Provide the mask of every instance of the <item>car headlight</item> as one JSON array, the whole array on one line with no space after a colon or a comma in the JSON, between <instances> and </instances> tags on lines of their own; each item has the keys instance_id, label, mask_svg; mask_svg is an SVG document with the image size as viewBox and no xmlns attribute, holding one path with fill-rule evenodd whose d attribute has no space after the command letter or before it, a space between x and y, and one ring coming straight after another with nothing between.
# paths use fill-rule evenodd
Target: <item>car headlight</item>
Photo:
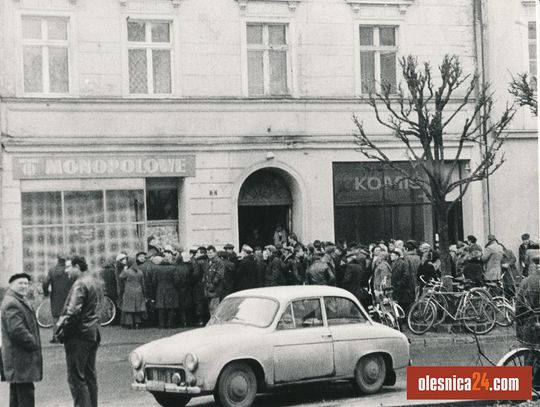
<instances>
[{"instance_id":1,"label":"car headlight","mask_svg":"<svg viewBox=\"0 0 540 407\"><path fill-rule=\"evenodd\" d=\"M135 369L139 369L141 366L143 362L143 361L142 357L138 352L134 351L130 353L129 359L131 366Z\"/></svg>"},{"instance_id":2,"label":"car headlight","mask_svg":"<svg viewBox=\"0 0 540 407\"><path fill-rule=\"evenodd\" d=\"M196 355L192 353L189 353L185 356L184 365L188 370L193 372L197 368L198 364L198 360Z\"/></svg>"}]
</instances>

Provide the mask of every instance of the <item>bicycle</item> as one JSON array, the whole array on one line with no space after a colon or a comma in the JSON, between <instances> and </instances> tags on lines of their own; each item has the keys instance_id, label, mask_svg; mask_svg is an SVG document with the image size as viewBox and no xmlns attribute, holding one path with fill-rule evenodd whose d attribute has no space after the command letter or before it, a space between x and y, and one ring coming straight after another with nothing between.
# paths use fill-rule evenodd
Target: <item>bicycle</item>
<instances>
[{"instance_id":1,"label":"bicycle","mask_svg":"<svg viewBox=\"0 0 540 407\"><path fill-rule=\"evenodd\" d=\"M438 316L439 309L443 314L443 318L438 318L438 323L442 323L444 319L448 318L455 322L461 322L468 331L474 334L482 335L491 331L494 327L497 312L492 302L488 300L485 296L477 292L477 288L472 288L465 290L466 286L465 282L458 284L458 289L463 291L451 292L443 291L443 285L441 281L433 281L429 283L431 287L421 299L413 304L409 312L407 319L408 325L411 331L416 334L422 334L428 331L434 324Z\"/></svg>"},{"instance_id":2,"label":"bicycle","mask_svg":"<svg viewBox=\"0 0 540 407\"><path fill-rule=\"evenodd\" d=\"M392 292L393 294L393 287L387 287L383 289L383 294L382 298L376 298L376 296L372 295L373 303L369 308L370 315L374 321L378 322L397 330L401 331L400 322L405 317L405 313L402 307L393 300Z\"/></svg>"},{"instance_id":3,"label":"bicycle","mask_svg":"<svg viewBox=\"0 0 540 407\"><path fill-rule=\"evenodd\" d=\"M101 326L106 326L112 323L116 316L117 312L117 307L113 300L109 296L104 296L99 308L99 322ZM44 298L38 306L36 310L36 317L39 326L43 328L52 328L55 322L51 312L50 298Z\"/></svg>"}]
</instances>

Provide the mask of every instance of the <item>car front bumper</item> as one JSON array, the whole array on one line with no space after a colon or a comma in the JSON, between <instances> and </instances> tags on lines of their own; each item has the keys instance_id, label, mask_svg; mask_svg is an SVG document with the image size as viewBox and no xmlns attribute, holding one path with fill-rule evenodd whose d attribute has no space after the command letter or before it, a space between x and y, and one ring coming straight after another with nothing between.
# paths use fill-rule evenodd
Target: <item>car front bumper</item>
<instances>
[{"instance_id":1,"label":"car front bumper","mask_svg":"<svg viewBox=\"0 0 540 407\"><path fill-rule=\"evenodd\" d=\"M150 383L132 383L131 385L133 390L143 391L164 392L169 393L192 394L196 395L201 393L201 388L196 386L178 386L174 384L158 382L156 383Z\"/></svg>"}]
</instances>

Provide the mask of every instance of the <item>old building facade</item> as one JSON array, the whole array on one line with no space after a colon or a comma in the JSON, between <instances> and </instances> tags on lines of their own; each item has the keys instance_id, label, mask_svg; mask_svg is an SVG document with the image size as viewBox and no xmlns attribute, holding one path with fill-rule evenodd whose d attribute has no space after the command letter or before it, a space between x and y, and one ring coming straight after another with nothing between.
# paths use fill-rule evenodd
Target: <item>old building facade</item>
<instances>
[{"instance_id":1,"label":"old building facade","mask_svg":"<svg viewBox=\"0 0 540 407\"><path fill-rule=\"evenodd\" d=\"M534 2L452 0L307 0L1 0L0 17L1 24L0 123L2 134L1 236L0 287L14 271L45 272L59 251L83 253L97 267L120 250L135 251L145 248L150 236L186 247L203 244L245 243L253 241L253 230L258 228L262 241L268 241L278 223L304 241L346 239L363 241L394 237L434 240L432 213L421 194L405 182L390 194L384 186L396 175L365 159L354 150L352 113L357 114L394 160L405 161L401 145L376 123L372 110L361 98L382 80L399 83L397 57L412 53L436 66L445 54L458 54L467 72L477 69L492 81L501 107L509 97L506 90L510 72L521 72L533 66L531 24L534 19ZM538 166L536 120L523 108L511 126L506 154L508 163L486 183L474 183L452 219L454 237L470 234L485 236L489 230L513 248L523 230L538 235ZM465 149L459 175L467 171L479 153L472 144ZM502 24L517 24L511 35L501 34L496 28ZM450 150L457 144L449 139Z\"/></svg>"}]
</instances>

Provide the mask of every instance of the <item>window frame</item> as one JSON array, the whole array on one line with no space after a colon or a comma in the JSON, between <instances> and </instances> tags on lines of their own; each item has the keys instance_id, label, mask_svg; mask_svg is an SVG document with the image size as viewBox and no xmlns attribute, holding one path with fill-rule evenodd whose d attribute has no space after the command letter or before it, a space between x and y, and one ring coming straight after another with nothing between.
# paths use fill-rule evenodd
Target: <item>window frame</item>
<instances>
[{"instance_id":1,"label":"window frame","mask_svg":"<svg viewBox=\"0 0 540 407\"><path fill-rule=\"evenodd\" d=\"M241 55L242 73L242 93L244 97L256 99L259 98L290 98L297 96L296 82L294 79L294 72L296 72L295 39L295 29L293 21L289 18L250 18L241 20L241 41L242 51ZM269 61L268 52L272 47L268 43L264 43L268 41L268 31L267 27L271 25L285 25L286 44L284 46L286 53L286 68L287 92L283 94L270 94ZM249 95L248 55L249 49L264 51L263 58L263 94L259 95ZM247 39L247 29L248 25L263 25L263 45L248 44Z\"/></svg>"},{"instance_id":2,"label":"window frame","mask_svg":"<svg viewBox=\"0 0 540 407\"><path fill-rule=\"evenodd\" d=\"M375 52L374 60L375 82L375 91L379 92L381 89L380 75L381 77L380 64L380 58L381 52L396 52L396 90L399 85L399 62L398 60L402 42L401 37L403 34L403 29L400 21L394 20L371 20L367 21L356 21L354 24L354 31L355 85L356 96L364 96L369 94L362 91L361 53L367 51L371 51ZM379 31L381 27L390 27L395 29L395 46L383 46L379 45ZM360 27L374 27L373 39L374 45L368 46L360 45Z\"/></svg>"},{"instance_id":3,"label":"window frame","mask_svg":"<svg viewBox=\"0 0 540 407\"><path fill-rule=\"evenodd\" d=\"M526 28L526 63L527 71L531 77L537 77L538 67L538 25L536 20L527 19ZM529 26L531 23L535 23L536 38L534 39L529 38ZM531 58L530 47L533 44L536 50L537 50L537 54L535 59ZM537 72L531 72L530 68L531 64L531 61L535 61L537 66Z\"/></svg>"},{"instance_id":4,"label":"window frame","mask_svg":"<svg viewBox=\"0 0 540 407\"><path fill-rule=\"evenodd\" d=\"M176 71L180 65L179 63L178 40L178 20L177 16L164 15L131 14L129 15L124 14L120 16L121 32L122 60L122 69L123 97L128 98L153 98L160 99L180 96L177 86L178 80ZM148 93L131 93L129 85L129 49L145 49L147 57L147 79ZM170 50L170 69L171 93L154 93L153 69L152 60L152 50ZM146 41L146 38L151 39L151 25L154 23L169 23L169 28L170 42L165 43ZM128 22L145 22L145 41L138 42L128 41Z\"/></svg>"},{"instance_id":5,"label":"window frame","mask_svg":"<svg viewBox=\"0 0 540 407\"><path fill-rule=\"evenodd\" d=\"M336 295L325 295L322 299L322 303L323 303L326 322L328 327L337 326L341 326L357 324L366 324L370 322L368 315L365 314L362 307L361 307L354 301L350 298ZM328 315L326 307L326 298L336 298L349 301L358 309L359 313L363 318L363 321L345 323L337 324L331 324Z\"/></svg>"},{"instance_id":6,"label":"window frame","mask_svg":"<svg viewBox=\"0 0 540 407\"><path fill-rule=\"evenodd\" d=\"M284 308L277 320L275 331L288 331L300 329L315 328L327 327L326 315L324 307L324 303L323 299L319 296L313 296L309 297L306 297L291 299ZM293 304L294 302L303 301L305 300L314 300L318 301L320 309L321 314L321 320L322 324L314 326L307 327L299 326L296 323ZM290 313L293 320L294 327L286 329L279 329L279 324L284 314L290 309Z\"/></svg>"},{"instance_id":7,"label":"window frame","mask_svg":"<svg viewBox=\"0 0 540 407\"><path fill-rule=\"evenodd\" d=\"M26 97L38 97L57 98L72 97L78 95L78 84L75 79L79 75L76 71L77 64L74 44L77 43L75 27L76 22L74 13L57 11L25 11L17 13L16 18L16 29L17 35L16 39L17 51L18 76L16 85L17 93ZM42 82L43 92L34 92L26 91L24 85L24 46L38 46L42 48ZM49 59L49 47L62 47L67 49L67 59L68 73L67 77L68 87L68 92L50 92ZM66 20L66 26L67 40L55 40L43 39L47 26L46 20L50 19L61 19ZM39 18L41 21L42 39L23 39L23 18Z\"/></svg>"}]
</instances>

